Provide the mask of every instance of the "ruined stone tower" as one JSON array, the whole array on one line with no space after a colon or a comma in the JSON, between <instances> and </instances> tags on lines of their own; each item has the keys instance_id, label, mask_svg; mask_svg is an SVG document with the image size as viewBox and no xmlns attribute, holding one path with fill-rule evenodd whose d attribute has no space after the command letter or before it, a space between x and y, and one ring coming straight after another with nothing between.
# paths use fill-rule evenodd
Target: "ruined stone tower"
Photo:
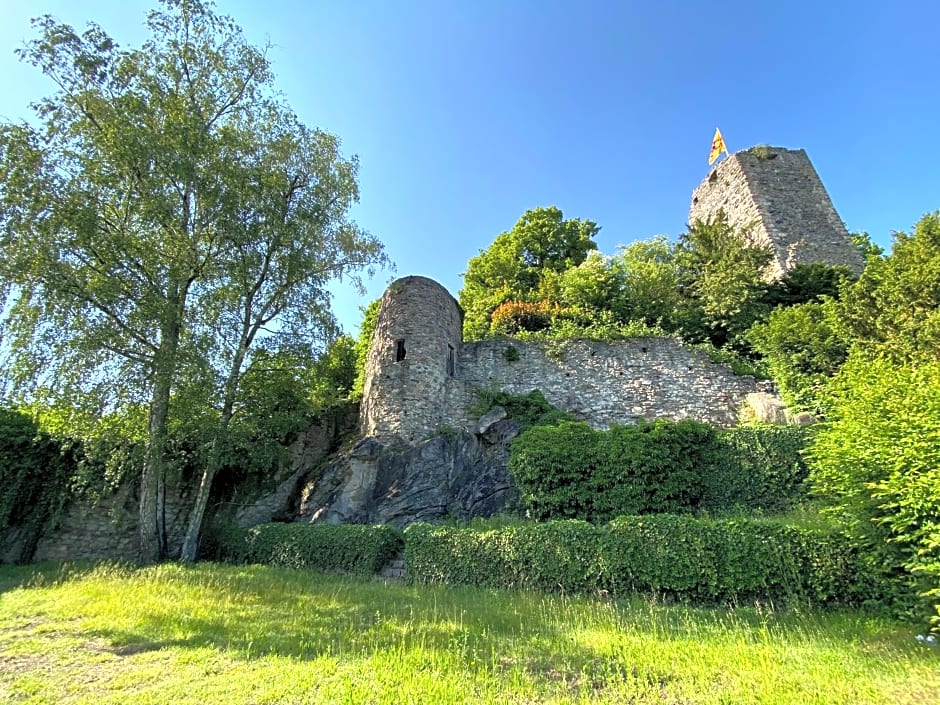
<instances>
[{"instance_id":1,"label":"ruined stone tower","mask_svg":"<svg viewBox=\"0 0 940 705\"><path fill-rule=\"evenodd\" d=\"M766 276L767 280L777 280L797 264L820 263L846 266L856 273L861 271L863 262L805 151L773 147L755 147L732 154L713 169L702 183L694 190L688 221L712 219L722 208L733 228L742 229L751 227L750 236L755 242L772 244L774 256Z\"/></svg>"},{"instance_id":2,"label":"ruined stone tower","mask_svg":"<svg viewBox=\"0 0 940 705\"><path fill-rule=\"evenodd\" d=\"M419 276L410 276L394 281L382 297L376 328L367 360L364 392L360 412L360 429L363 435L376 437L383 440L411 442L422 439L445 424L448 418L447 399L448 386L453 384L462 334L462 314L456 301L445 288L433 280Z\"/></svg>"}]
</instances>

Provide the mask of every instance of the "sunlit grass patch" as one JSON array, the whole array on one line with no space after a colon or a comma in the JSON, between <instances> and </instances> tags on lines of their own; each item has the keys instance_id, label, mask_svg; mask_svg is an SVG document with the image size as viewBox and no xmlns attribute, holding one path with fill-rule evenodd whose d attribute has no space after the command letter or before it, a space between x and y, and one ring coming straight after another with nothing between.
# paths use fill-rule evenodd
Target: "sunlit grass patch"
<instances>
[{"instance_id":1,"label":"sunlit grass patch","mask_svg":"<svg viewBox=\"0 0 940 705\"><path fill-rule=\"evenodd\" d=\"M0 568L0 701L31 703L460 703L623 702L650 703L934 703L940 690L940 653L915 642L909 628L862 613L782 611L770 605L751 605L725 610L660 605L649 599L613 600L533 593L407 585L267 567L203 564L191 567L168 564L144 569L127 566Z\"/></svg>"}]
</instances>

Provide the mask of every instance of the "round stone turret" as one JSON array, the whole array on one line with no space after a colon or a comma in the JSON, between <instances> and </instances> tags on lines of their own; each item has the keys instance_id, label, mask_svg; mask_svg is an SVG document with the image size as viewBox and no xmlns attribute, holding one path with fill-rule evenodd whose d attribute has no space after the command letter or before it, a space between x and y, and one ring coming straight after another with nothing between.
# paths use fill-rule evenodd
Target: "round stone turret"
<instances>
[{"instance_id":1,"label":"round stone turret","mask_svg":"<svg viewBox=\"0 0 940 705\"><path fill-rule=\"evenodd\" d=\"M363 435L377 437L382 440L412 442L420 440L444 425L449 416L446 404L448 386L454 383L462 332L462 313L456 301L445 288L433 280L419 276L410 276L392 282L382 297L377 323L366 364L364 392L360 413L360 428Z\"/></svg>"}]
</instances>

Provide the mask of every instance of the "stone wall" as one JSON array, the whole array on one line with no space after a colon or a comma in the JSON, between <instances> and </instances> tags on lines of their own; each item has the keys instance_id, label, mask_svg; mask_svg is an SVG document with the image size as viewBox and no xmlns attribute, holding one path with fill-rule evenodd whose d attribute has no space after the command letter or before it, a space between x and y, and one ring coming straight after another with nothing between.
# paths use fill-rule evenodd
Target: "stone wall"
<instances>
[{"instance_id":1,"label":"stone wall","mask_svg":"<svg viewBox=\"0 0 940 705\"><path fill-rule=\"evenodd\" d=\"M462 333L462 314L456 301L440 284L424 277L410 276L393 282L383 296L378 320L366 366L366 377L360 415L360 429L363 436L393 437L412 443L447 422L444 402L448 387L452 385Z\"/></svg>"},{"instance_id":2,"label":"stone wall","mask_svg":"<svg viewBox=\"0 0 940 705\"><path fill-rule=\"evenodd\" d=\"M758 390L754 378L735 375L727 365L712 363L704 353L684 348L672 338L640 338L622 341L604 342L580 340L563 343L523 343L515 340L497 339L464 344L459 357L458 373L461 385L453 385L447 406L451 413L450 424L459 428L471 428L474 421L468 411L475 399L474 390L494 386L514 394L540 390L549 402L598 428L634 423L639 419L694 419L723 427L735 425L747 395ZM517 350L518 360L505 353L510 346Z\"/></svg>"},{"instance_id":3,"label":"stone wall","mask_svg":"<svg viewBox=\"0 0 940 705\"><path fill-rule=\"evenodd\" d=\"M360 434L377 438L386 443L414 444L446 428L472 430L475 421L469 412L476 402L476 389L494 387L512 393L525 393L538 389L554 405L599 428L646 419L694 419L720 426L735 425L747 394L757 391L754 378L736 376L727 365L713 364L704 353L687 349L672 338L648 338L609 342L579 340L539 344L501 339L461 344L460 332L461 312L455 300L439 284L420 276L395 281L384 294L367 365L364 397L360 413ZM395 360L399 344L403 344L407 352L403 360ZM514 347L519 359L505 351Z\"/></svg>"},{"instance_id":4,"label":"stone wall","mask_svg":"<svg viewBox=\"0 0 940 705\"><path fill-rule=\"evenodd\" d=\"M79 498L70 503L56 528L45 532L39 542L33 557L34 561L92 560L103 559L134 561L139 560L138 519L139 505L138 478L130 477L114 493L96 500L91 498ZM191 478L181 482L167 481L165 504L167 542L170 558L178 557L184 536L195 485Z\"/></svg>"},{"instance_id":5,"label":"stone wall","mask_svg":"<svg viewBox=\"0 0 940 705\"><path fill-rule=\"evenodd\" d=\"M694 191L689 216L690 221L712 219L722 208L733 227L741 229L752 227L751 236L755 241L770 244L774 247L774 259L767 273L768 280L775 280L798 264L817 262L848 266L852 271L860 272L863 263L805 150L768 147L740 151L723 160Z\"/></svg>"},{"instance_id":6,"label":"stone wall","mask_svg":"<svg viewBox=\"0 0 940 705\"><path fill-rule=\"evenodd\" d=\"M137 479L132 477L122 484L116 492L97 501L86 499L75 500L67 508L57 527L46 531L39 541L32 561L50 561L107 559L135 561L139 558ZM343 438L355 431L358 408L352 404L320 419L291 444L287 460L278 468L272 470L259 494L249 500L213 504L211 509L225 511L238 526L247 526L290 517L299 487L306 474L337 448ZM179 483L168 483L166 495L167 542L170 559L179 557L198 477L190 477ZM12 558L0 555L0 563Z\"/></svg>"}]
</instances>

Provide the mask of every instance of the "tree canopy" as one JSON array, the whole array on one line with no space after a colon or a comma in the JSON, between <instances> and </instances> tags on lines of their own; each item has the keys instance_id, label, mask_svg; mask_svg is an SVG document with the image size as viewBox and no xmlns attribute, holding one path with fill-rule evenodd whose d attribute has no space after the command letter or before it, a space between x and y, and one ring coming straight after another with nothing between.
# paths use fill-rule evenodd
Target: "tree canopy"
<instances>
[{"instance_id":1,"label":"tree canopy","mask_svg":"<svg viewBox=\"0 0 940 705\"><path fill-rule=\"evenodd\" d=\"M187 387L216 409L217 441L235 410L240 381L255 348L314 344L333 335L327 282L339 276L358 280L358 271L386 263L381 243L348 219L348 210L358 200L357 159L342 157L337 137L305 126L276 94L266 50L248 44L235 23L198 0L163 0L161 8L148 14L149 39L139 48L123 49L94 23L81 33L46 16L34 21L39 34L19 54L53 80L58 90L36 105L38 127L28 123L0 125L0 282L5 299L3 323L8 389L21 396L41 390L108 409L132 401L148 404L147 459L141 472L141 557L152 561L167 554L162 517L165 442L175 394Z\"/></svg>"},{"instance_id":2,"label":"tree canopy","mask_svg":"<svg viewBox=\"0 0 940 705\"><path fill-rule=\"evenodd\" d=\"M511 230L498 235L490 247L469 261L467 271L464 275L464 286L459 295L459 302L465 313L464 334L469 339L480 338L489 332L491 314L500 304L510 301L536 301L543 297L543 289L553 284L557 275L584 262L589 251L597 249L593 239L599 230L595 222L578 219L566 219L559 208L553 206L546 208L540 207L526 211Z\"/></svg>"}]
</instances>

